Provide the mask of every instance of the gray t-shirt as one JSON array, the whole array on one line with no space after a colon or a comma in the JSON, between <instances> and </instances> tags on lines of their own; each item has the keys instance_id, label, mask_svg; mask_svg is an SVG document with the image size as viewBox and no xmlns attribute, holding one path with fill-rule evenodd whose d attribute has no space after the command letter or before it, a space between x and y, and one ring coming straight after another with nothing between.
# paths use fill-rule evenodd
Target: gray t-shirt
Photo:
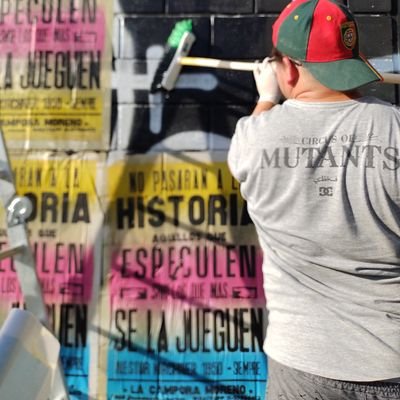
<instances>
[{"instance_id":1,"label":"gray t-shirt","mask_svg":"<svg viewBox=\"0 0 400 400\"><path fill-rule=\"evenodd\" d=\"M289 100L258 116L245 117L239 120L228 156L228 162L232 173L241 184L241 193L247 201L249 213L255 225L264 254L263 270L268 312L268 325L265 346L266 353L283 364L306 372L339 380L369 381L400 378L400 111L396 107L371 97L341 102L314 103Z\"/></svg>"}]
</instances>

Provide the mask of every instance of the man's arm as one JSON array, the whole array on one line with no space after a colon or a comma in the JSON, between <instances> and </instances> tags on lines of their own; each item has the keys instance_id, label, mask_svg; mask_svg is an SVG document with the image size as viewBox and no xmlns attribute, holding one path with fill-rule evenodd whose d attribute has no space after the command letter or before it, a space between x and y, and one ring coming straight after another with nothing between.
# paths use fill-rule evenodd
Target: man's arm
<instances>
[{"instance_id":1,"label":"man's arm","mask_svg":"<svg viewBox=\"0 0 400 400\"><path fill-rule=\"evenodd\" d=\"M252 115L257 115L265 111L267 111L269 110L276 105L276 104L270 101L258 101L252 113Z\"/></svg>"}]
</instances>

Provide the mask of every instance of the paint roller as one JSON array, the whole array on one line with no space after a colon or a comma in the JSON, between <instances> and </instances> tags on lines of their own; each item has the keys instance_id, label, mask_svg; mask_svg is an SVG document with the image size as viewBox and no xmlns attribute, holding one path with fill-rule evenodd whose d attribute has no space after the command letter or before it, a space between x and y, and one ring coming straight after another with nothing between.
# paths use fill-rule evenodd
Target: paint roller
<instances>
[{"instance_id":1,"label":"paint roller","mask_svg":"<svg viewBox=\"0 0 400 400\"><path fill-rule=\"evenodd\" d=\"M195 41L195 36L192 32L192 24L191 20L184 20L177 23L168 39L164 56L156 71L151 87L152 92L163 89L170 92L174 88L183 66L201 67L223 69L246 71L253 71L258 63L254 62L235 61L211 58L197 57L192 57L188 55L192 46ZM400 74L390 73L380 73L383 79L382 83L395 84L400 84Z\"/></svg>"}]
</instances>

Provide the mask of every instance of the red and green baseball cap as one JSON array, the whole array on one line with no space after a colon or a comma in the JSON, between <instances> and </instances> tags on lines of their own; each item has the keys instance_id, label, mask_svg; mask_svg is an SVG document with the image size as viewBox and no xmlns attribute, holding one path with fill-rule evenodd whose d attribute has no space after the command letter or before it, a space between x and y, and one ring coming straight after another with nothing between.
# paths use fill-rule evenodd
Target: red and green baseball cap
<instances>
[{"instance_id":1,"label":"red and green baseball cap","mask_svg":"<svg viewBox=\"0 0 400 400\"><path fill-rule=\"evenodd\" d=\"M332 0L293 0L281 13L273 26L273 45L283 54L289 57L300 61L312 74L316 79L329 88L341 91L351 90L369 83L382 80L380 75L359 51L358 29L354 17L347 7Z\"/></svg>"}]
</instances>

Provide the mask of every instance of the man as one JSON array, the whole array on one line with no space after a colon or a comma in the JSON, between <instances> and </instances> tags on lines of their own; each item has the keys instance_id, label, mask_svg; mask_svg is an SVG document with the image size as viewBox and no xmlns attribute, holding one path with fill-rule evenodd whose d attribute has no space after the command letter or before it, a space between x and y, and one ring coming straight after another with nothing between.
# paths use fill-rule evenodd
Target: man
<instances>
[{"instance_id":1,"label":"man","mask_svg":"<svg viewBox=\"0 0 400 400\"><path fill-rule=\"evenodd\" d=\"M264 255L263 271L268 314L268 324L264 348L269 360L267 393L270 400L318 399L345 400L400 399L400 112L396 107L372 97L361 97L356 88L382 79L359 52L357 26L348 8L328 0L295 0L281 13L273 27L274 56L263 62L254 74L260 98L252 116L239 119L228 157L231 172L241 185L241 191L255 225ZM281 94L288 100L279 105Z\"/></svg>"}]
</instances>

